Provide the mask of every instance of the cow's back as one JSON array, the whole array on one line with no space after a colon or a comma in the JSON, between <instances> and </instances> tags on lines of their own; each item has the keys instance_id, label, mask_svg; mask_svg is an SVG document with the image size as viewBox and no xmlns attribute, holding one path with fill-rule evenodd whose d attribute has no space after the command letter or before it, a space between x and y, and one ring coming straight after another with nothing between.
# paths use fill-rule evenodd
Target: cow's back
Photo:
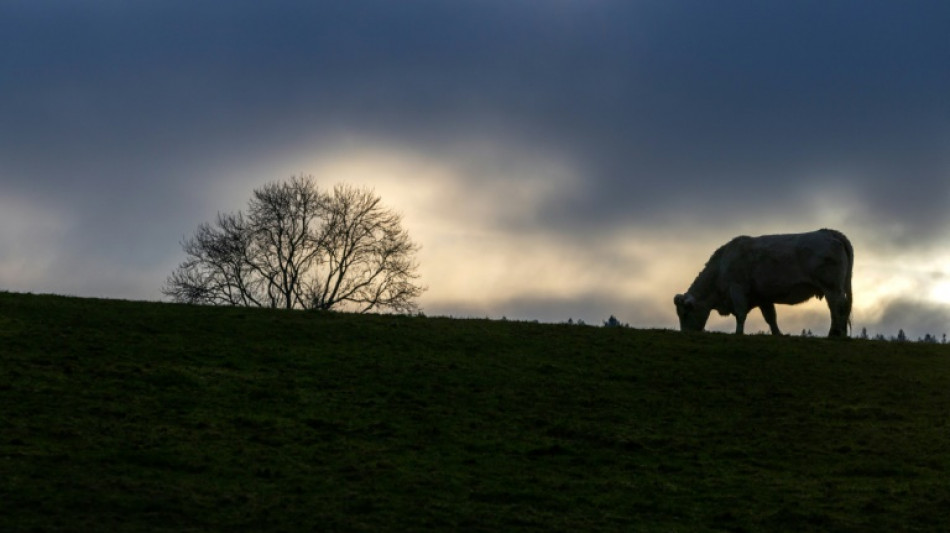
<instances>
[{"instance_id":1,"label":"cow's back","mask_svg":"<svg viewBox=\"0 0 950 533\"><path fill-rule=\"evenodd\" d=\"M799 303L815 296L821 296L832 290L845 291L843 272L850 271L849 256L846 245L847 240L841 233L833 230L819 230L807 233L767 235L750 239L746 244L744 257L748 264L750 292L759 300L775 303Z\"/></svg>"}]
</instances>

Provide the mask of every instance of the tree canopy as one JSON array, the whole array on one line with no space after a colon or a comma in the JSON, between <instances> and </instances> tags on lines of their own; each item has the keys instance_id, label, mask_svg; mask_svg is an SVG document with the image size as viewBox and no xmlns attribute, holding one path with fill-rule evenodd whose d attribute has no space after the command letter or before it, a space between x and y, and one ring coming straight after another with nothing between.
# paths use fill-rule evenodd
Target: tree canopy
<instances>
[{"instance_id":1,"label":"tree canopy","mask_svg":"<svg viewBox=\"0 0 950 533\"><path fill-rule=\"evenodd\" d=\"M425 290L415 282L418 278L415 254L419 249L402 226L400 215L384 206L373 190L339 184L330 191L320 191L311 178L294 177L285 182L272 182L254 190L246 212L219 214L214 223L201 224L194 235L181 243L187 257L168 278L162 292L176 301L186 303L303 309L337 309L364 312L379 310L410 312L418 309L415 299Z\"/></svg>"}]
</instances>

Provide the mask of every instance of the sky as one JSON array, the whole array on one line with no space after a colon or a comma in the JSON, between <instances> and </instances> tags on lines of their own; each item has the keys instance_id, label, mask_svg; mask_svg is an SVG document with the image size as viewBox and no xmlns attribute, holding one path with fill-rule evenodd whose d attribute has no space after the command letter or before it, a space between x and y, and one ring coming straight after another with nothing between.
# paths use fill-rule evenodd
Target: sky
<instances>
[{"instance_id":1,"label":"sky","mask_svg":"<svg viewBox=\"0 0 950 533\"><path fill-rule=\"evenodd\" d=\"M854 332L919 335L950 333L950 3L940 1L810 0L775 2L744 0L348 0L344 1L0 0L0 290L159 301L164 280L184 258L179 242L219 213L244 209L254 187L308 174L324 189L339 183L371 187L396 211L419 246L420 280L428 289L419 302L425 314L600 324L611 315L635 327L678 328L672 297L686 290L714 250L733 237L837 228L854 244ZM826 333L831 321L825 304L816 300L799 306L778 306L778 323L785 331ZM707 329L732 331L734 318L712 317ZM745 331L768 330L757 311L751 314Z\"/></svg>"}]
</instances>

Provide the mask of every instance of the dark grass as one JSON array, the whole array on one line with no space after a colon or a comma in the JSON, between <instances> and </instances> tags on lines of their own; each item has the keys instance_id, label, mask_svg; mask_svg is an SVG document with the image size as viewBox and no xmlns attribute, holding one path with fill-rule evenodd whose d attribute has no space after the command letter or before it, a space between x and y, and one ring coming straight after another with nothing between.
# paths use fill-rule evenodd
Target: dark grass
<instances>
[{"instance_id":1,"label":"dark grass","mask_svg":"<svg viewBox=\"0 0 950 533\"><path fill-rule=\"evenodd\" d=\"M950 346L672 332L503 322L202 307L0 293L0 531L426 531L947 531L950 524Z\"/></svg>"}]
</instances>

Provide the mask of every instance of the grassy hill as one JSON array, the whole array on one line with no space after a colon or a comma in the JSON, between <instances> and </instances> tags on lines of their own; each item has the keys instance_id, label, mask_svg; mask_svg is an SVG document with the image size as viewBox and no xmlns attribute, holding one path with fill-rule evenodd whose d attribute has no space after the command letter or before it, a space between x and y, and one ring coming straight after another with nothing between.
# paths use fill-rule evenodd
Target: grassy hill
<instances>
[{"instance_id":1,"label":"grassy hill","mask_svg":"<svg viewBox=\"0 0 950 533\"><path fill-rule=\"evenodd\" d=\"M950 346L671 332L491 321L216 308L0 293L0 530L5 531L382 531L460 530L471 531L947 531L950 525Z\"/></svg>"}]
</instances>

